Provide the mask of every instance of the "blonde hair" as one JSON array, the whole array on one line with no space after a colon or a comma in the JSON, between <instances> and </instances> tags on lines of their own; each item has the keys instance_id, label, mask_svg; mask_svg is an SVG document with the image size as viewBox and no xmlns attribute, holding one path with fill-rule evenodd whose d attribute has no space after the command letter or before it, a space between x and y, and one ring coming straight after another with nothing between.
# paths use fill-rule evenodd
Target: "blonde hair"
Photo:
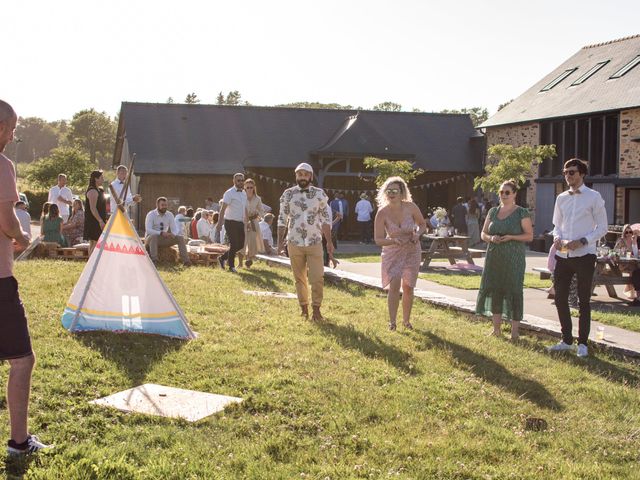
<instances>
[{"instance_id":1,"label":"blonde hair","mask_svg":"<svg viewBox=\"0 0 640 480\"><path fill-rule=\"evenodd\" d=\"M412 197L407 184L404 179L398 176L394 176L388 178L379 189L376 197L376 201L379 208L382 208L388 204L389 202L385 192L389 186L395 183L399 184L401 192L401 200L407 202L412 202Z\"/></svg>"},{"instance_id":2,"label":"blonde hair","mask_svg":"<svg viewBox=\"0 0 640 480\"><path fill-rule=\"evenodd\" d=\"M247 184L251 184L254 188L254 195L258 196L257 195L257 187L255 181L251 178L247 178L249 179L245 179L245 189Z\"/></svg>"}]
</instances>

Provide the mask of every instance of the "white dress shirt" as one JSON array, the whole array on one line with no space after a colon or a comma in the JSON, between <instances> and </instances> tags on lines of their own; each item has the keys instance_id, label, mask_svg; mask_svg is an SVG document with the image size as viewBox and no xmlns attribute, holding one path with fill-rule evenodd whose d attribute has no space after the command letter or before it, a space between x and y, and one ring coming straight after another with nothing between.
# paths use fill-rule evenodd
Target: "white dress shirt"
<instances>
[{"instance_id":1,"label":"white dress shirt","mask_svg":"<svg viewBox=\"0 0 640 480\"><path fill-rule=\"evenodd\" d=\"M110 184L113 188L119 198L124 187L125 182L117 179ZM133 196L130 187L129 187L126 195L123 201L126 210L133 202ZM113 215L117 207L117 203L111 192L109 188L110 200L110 211Z\"/></svg>"},{"instance_id":2,"label":"white dress shirt","mask_svg":"<svg viewBox=\"0 0 640 480\"><path fill-rule=\"evenodd\" d=\"M231 220L244 222L245 216L245 210L247 203L247 196L245 190L238 191L234 186L226 191L223 196L223 201L227 206L224 215L224 220Z\"/></svg>"},{"instance_id":3,"label":"white dress shirt","mask_svg":"<svg viewBox=\"0 0 640 480\"><path fill-rule=\"evenodd\" d=\"M371 214L373 211L371 204L368 200L364 199L360 199L357 203L355 207L355 211L357 215L357 221L362 222L367 222L371 220Z\"/></svg>"},{"instance_id":4,"label":"white dress shirt","mask_svg":"<svg viewBox=\"0 0 640 480\"><path fill-rule=\"evenodd\" d=\"M554 231L554 240L574 241L583 238L587 239L587 244L567 253L561 253L559 249L556 254L562 258L583 256L589 254L596 254L596 242L606 234L608 226L604 202L599 192L582 185L578 189L580 193L572 193L568 190L560 194L556 199L553 217Z\"/></svg>"},{"instance_id":5,"label":"white dress shirt","mask_svg":"<svg viewBox=\"0 0 640 480\"><path fill-rule=\"evenodd\" d=\"M145 222L145 236L158 235L162 232L166 232L170 231L175 235L182 235L176 228L175 219L172 213L168 211L161 215L156 208L147 214Z\"/></svg>"},{"instance_id":6,"label":"white dress shirt","mask_svg":"<svg viewBox=\"0 0 640 480\"><path fill-rule=\"evenodd\" d=\"M210 222L206 219L204 218L200 218L197 223L196 226L197 228L198 238L206 237L210 239L211 239L211 226Z\"/></svg>"},{"instance_id":7,"label":"white dress shirt","mask_svg":"<svg viewBox=\"0 0 640 480\"><path fill-rule=\"evenodd\" d=\"M73 197L71 190L65 186L60 188L57 184L50 189L48 197L48 202L53 203L57 205L59 209L60 216L65 218L65 221L69 216L69 211L70 207L68 204L58 200L58 197L61 197L70 202L72 201Z\"/></svg>"}]
</instances>

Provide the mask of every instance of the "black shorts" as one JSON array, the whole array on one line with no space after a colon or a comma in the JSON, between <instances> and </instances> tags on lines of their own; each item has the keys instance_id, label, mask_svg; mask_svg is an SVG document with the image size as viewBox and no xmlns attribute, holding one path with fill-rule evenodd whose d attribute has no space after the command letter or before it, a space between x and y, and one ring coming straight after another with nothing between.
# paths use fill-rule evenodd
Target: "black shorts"
<instances>
[{"instance_id":1,"label":"black shorts","mask_svg":"<svg viewBox=\"0 0 640 480\"><path fill-rule=\"evenodd\" d=\"M13 277L0 278L0 360L6 360L20 358L28 356L32 354L32 350L25 312L23 305L19 297L17 280Z\"/></svg>"}]
</instances>

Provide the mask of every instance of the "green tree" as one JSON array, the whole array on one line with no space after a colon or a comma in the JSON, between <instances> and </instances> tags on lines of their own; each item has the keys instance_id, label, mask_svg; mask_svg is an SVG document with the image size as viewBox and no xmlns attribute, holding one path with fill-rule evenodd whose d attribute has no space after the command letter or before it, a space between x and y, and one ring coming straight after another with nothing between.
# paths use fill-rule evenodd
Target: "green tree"
<instances>
[{"instance_id":1,"label":"green tree","mask_svg":"<svg viewBox=\"0 0 640 480\"><path fill-rule=\"evenodd\" d=\"M184 102L184 103L189 104L199 104L200 102L200 100L195 92L193 92L188 94L187 95Z\"/></svg>"},{"instance_id":2,"label":"green tree","mask_svg":"<svg viewBox=\"0 0 640 480\"><path fill-rule=\"evenodd\" d=\"M528 177L530 177L541 162L556 156L556 145L542 145L533 147L528 145L517 147L505 144L497 144L488 148L488 160L485 166L485 174L474 179L474 188L481 188L486 192L496 192L503 182L513 178L518 184L518 188L522 187Z\"/></svg>"},{"instance_id":3,"label":"green tree","mask_svg":"<svg viewBox=\"0 0 640 480\"><path fill-rule=\"evenodd\" d=\"M92 170L96 169L98 165L95 161L91 161L87 153L76 147L59 147L52 150L50 155L40 159L27 166L26 177L31 186L37 189L46 190L56 183L58 174L63 173L67 175L68 184L70 188L83 191L88 184L89 176Z\"/></svg>"},{"instance_id":4,"label":"green tree","mask_svg":"<svg viewBox=\"0 0 640 480\"><path fill-rule=\"evenodd\" d=\"M446 109L441 111L440 113L459 114L468 114L471 118L474 127L476 127L488 119L489 116L487 108L479 107L473 107L471 108L465 108L458 110L454 109L452 110Z\"/></svg>"},{"instance_id":5,"label":"green tree","mask_svg":"<svg viewBox=\"0 0 640 480\"><path fill-rule=\"evenodd\" d=\"M10 156L17 162L29 162L48 155L52 149L58 146L60 142L58 125L54 122L49 122L37 117L30 117L24 118L20 117L15 132L15 141L12 147L14 149Z\"/></svg>"},{"instance_id":6,"label":"green tree","mask_svg":"<svg viewBox=\"0 0 640 480\"><path fill-rule=\"evenodd\" d=\"M250 103L246 101L241 101L242 95L238 90L234 90L236 91L231 91L227 93L226 98L221 90L218 95L216 101L217 105L250 105Z\"/></svg>"},{"instance_id":7,"label":"green tree","mask_svg":"<svg viewBox=\"0 0 640 480\"><path fill-rule=\"evenodd\" d=\"M343 105L336 103L308 102L305 101L301 102L294 102L286 104L280 104L275 107L301 108L316 109L334 109L349 110L353 110L353 107L350 105Z\"/></svg>"},{"instance_id":8,"label":"green tree","mask_svg":"<svg viewBox=\"0 0 640 480\"><path fill-rule=\"evenodd\" d=\"M402 178L408 183L418 176L425 172L421 169L414 169L411 162L403 160L395 160L391 161L386 159L382 159L374 157L366 157L364 160L364 164L365 168L373 170L376 172L376 186L379 187L384 183L386 179L392 176L398 176Z\"/></svg>"},{"instance_id":9,"label":"green tree","mask_svg":"<svg viewBox=\"0 0 640 480\"><path fill-rule=\"evenodd\" d=\"M373 108L374 111L391 111L398 112L402 111L402 105L400 104L389 101L388 101L377 104Z\"/></svg>"},{"instance_id":10,"label":"green tree","mask_svg":"<svg viewBox=\"0 0 640 480\"><path fill-rule=\"evenodd\" d=\"M70 145L75 146L88 153L92 163L98 162L104 169L109 167L115 146L115 140L117 124L104 112L98 112L92 108L77 112L71 120L67 137Z\"/></svg>"},{"instance_id":11,"label":"green tree","mask_svg":"<svg viewBox=\"0 0 640 480\"><path fill-rule=\"evenodd\" d=\"M497 109L497 111L499 111L501 110L512 102L513 102L514 99L512 99L508 101L499 105Z\"/></svg>"},{"instance_id":12,"label":"green tree","mask_svg":"<svg viewBox=\"0 0 640 480\"><path fill-rule=\"evenodd\" d=\"M171 96L167 98L166 103L169 104L173 104L175 103L173 97L172 98Z\"/></svg>"}]
</instances>

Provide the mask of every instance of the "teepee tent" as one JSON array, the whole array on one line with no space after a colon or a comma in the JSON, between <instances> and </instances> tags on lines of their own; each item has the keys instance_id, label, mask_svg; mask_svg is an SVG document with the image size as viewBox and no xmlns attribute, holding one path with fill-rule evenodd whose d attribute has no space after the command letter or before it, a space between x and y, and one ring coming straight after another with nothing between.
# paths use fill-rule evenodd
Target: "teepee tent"
<instances>
[{"instance_id":1,"label":"teepee tent","mask_svg":"<svg viewBox=\"0 0 640 480\"><path fill-rule=\"evenodd\" d=\"M95 330L128 331L192 339L196 337L190 328L182 311L159 275L126 213L118 207L107 224L73 291L62 316L62 325L72 332L78 331Z\"/></svg>"}]
</instances>

